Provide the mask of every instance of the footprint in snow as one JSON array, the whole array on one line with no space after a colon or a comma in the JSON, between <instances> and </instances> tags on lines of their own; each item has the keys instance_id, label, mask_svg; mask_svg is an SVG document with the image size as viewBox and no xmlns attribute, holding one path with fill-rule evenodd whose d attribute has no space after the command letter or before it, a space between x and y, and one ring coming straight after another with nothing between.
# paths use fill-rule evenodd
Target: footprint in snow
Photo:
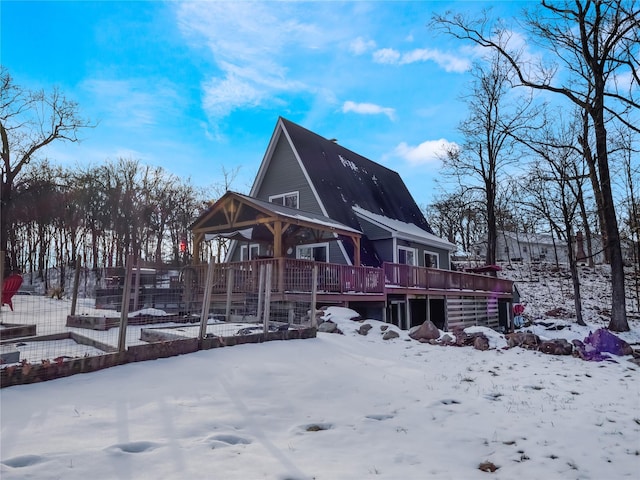
<instances>
[{"instance_id":1,"label":"footprint in snow","mask_svg":"<svg viewBox=\"0 0 640 480\"><path fill-rule=\"evenodd\" d=\"M380 421L389 419L394 418L394 415L386 414L372 414L370 415L366 415L365 418Z\"/></svg>"},{"instance_id":2,"label":"footprint in snow","mask_svg":"<svg viewBox=\"0 0 640 480\"><path fill-rule=\"evenodd\" d=\"M297 429L302 432L317 432L332 429L333 425L329 423L312 423L298 426Z\"/></svg>"},{"instance_id":3,"label":"footprint in snow","mask_svg":"<svg viewBox=\"0 0 640 480\"><path fill-rule=\"evenodd\" d=\"M225 447L233 445L247 445L251 443L251 440L243 437L232 434L217 434L207 438L207 441L211 448L213 449Z\"/></svg>"},{"instance_id":4,"label":"footprint in snow","mask_svg":"<svg viewBox=\"0 0 640 480\"><path fill-rule=\"evenodd\" d=\"M123 452L124 453L141 453L153 450L161 446L160 444L148 441L138 441L136 442L132 442L116 444L109 447L107 449L117 453Z\"/></svg>"},{"instance_id":5,"label":"footprint in snow","mask_svg":"<svg viewBox=\"0 0 640 480\"><path fill-rule=\"evenodd\" d=\"M21 468L30 466L38 464L44 462L48 460L48 458L37 455L24 455L7 459L1 462L3 464L9 467L16 468Z\"/></svg>"}]
</instances>

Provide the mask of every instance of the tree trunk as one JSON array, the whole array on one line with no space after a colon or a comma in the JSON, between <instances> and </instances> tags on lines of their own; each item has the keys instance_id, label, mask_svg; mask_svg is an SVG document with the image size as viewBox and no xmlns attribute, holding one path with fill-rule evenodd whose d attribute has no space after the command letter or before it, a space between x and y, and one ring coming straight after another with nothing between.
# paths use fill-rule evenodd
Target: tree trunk
<instances>
[{"instance_id":1,"label":"tree trunk","mask_svg":"<svg viewBox=\"0 0 640 480\"><path fill-rule=\"evenodd\" d=\"M7 173L6 177L8 177L2 181L0 196L0 251L8 252L8 243L10 224L8 215L11 210L12 184L13 183L10 178L10 173Z\"/></svg>"},{"instance_id":2,"label":"tree trunk","mask_svg":"<svg viewBox=\"0 0 640 480\"><path fill-rule=\"evenodd\" d=\"M608 163L607 136L604 120L604 107L603 103L604 93L604 80L595 87L603 93L594 95L597 100L591 113L594 123L594 130L596 138L596 144L597 162L602 192L604 231L606 232L605 249L608 253L611 269L612 295L611 318L608 328L616 332L629 331L629 326L627 321L626 310L624 267L619 233L614 201L611 186L611 181Z\"/></svg>"}]
</instances>

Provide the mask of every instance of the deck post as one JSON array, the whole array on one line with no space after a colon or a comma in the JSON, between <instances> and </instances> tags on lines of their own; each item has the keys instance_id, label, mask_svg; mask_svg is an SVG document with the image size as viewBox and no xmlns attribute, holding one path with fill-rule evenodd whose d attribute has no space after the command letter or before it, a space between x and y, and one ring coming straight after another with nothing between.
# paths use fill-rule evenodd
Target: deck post
<instances>
[{"instance_id":1,"label":"deck post","mask_svg":"<svg viewBox=\"0 0 640 480\"><path fill-rule=\"evenodd\" d=\"M318 269L317 265L314 265L313 270L312 286L311 299L310 313L311 319L311 327L317 328L316 307L317 297L318 275Z\"/></svg>"},{"instance_id":2,"label":"deck post","mask_svg":"<svg viewBox=\"0 0 640 480\"><path fill-rule=\"evenodd\" d=\"M278 262L278 280L277 291L280 293L284 293L285 289L284 287L285 269L285 263L286 259L283 257L277 258Z\"/></svg>"}]
</instances>

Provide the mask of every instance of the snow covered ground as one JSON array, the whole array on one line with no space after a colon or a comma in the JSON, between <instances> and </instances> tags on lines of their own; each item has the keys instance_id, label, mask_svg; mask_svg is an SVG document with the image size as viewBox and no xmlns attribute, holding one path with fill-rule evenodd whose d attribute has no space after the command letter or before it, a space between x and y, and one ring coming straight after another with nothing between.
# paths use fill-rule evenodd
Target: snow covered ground
<instances>
[{"instance_id":1,"label":"snow covered ground","mask_svg":"<svg viewBox=\"0 0 640 480\"><path fill-rule=\"evenodd\" d=\"M503 350L504 338L492 332L491 342L496 348L481 352L469 347L446 347L420 343L409 338L407 332L399 331L399 339L382 340L382 323L367 320L373 327L366 337L355 332L362 324L348 319L350 311L336 308L329 312L344 334L319 333L315 339L242 345L118 367L37 384L0 389L1 412L0 475L1 479L277 479L465 479L637 479L640 471L640 368L623 356L607 362L587 362L576 358L553 356L518 348ZM530 320L549 320L543 312L559 307L570 310L571 299L560 294L549 278L521 288ZM605 321L589 305L588 327L577 327L568 314L557 322L567 326L557 332L539 325L531 327L546 338L582 338ZM640 342L640 323L632 319L632 331L619 336L632 344ZM607 308L606 299L599 298L601 308Z\"/></svg>"}]
</instances>

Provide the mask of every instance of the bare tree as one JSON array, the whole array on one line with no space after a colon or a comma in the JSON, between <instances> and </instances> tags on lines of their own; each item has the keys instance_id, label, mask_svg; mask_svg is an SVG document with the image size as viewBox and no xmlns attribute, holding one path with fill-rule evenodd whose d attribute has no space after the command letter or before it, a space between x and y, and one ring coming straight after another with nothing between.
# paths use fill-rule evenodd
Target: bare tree
<instances>
[{"instance_id":1,"label":"bare tree","mask_svg":"<svg viewBox=\"0 0 640 480\"><path fill-rule=\"evenodd\" d=\"M484 203L472 197L472 190L460 188L456 192L443 195L423 210L430 225L439 236L446 238L452 243L458 244L464 252L470 252L473 247L481 242L480 234L484 234L485 213L483 207Z\"/></svg>"},{"instance_id":2,"label":"bare tree","mask_svg":"<svg viewBox=\"0 0 640 480\"><path fill-rule=\"evenodd\" d=\"M634 136L627 130L618 132L619 141L628 147L623 150L624 156L622 160L623 170L624 185L626 196L624 203L627 213L626 218L623 224L626 228L626 237L631 250L630 255L633 265L634 273L633 277L635 284L636 309L640 309L640 198L638 190L638 184L640 181L640 162L637 162L638 150L633 148L634 140Z\"/></svg>"},{"instance_id":3,"label":"bare tree","mask_svg":"<svg viewBox=\"0 0 640 480\"><path fill-rule=\"evenodd\" d=\"M78 132L83 128L92 126L90 122L80 117L78 104L66 98L57 88L50 92L26 90L15 84L7 69L0 65L0 132L2 167L0 222L0 250L7 251L10 226L8 222L10 211L12 207L12 192L15 180L25 166L45 147L55 141L78 142Z\"/></svg>"},{"instance_id":4,"label":"bare tree","mask_svg":"<svg viewBox=\"0 0 640 480\"><path fill-rule=\"evenodd\" d=\"M637 98L640 81L640 10L635 0L577 0L555 5L543 0L541 7L524 13L523 27L532 35L532 40L553 57L554 64L535 63L535 57L526 56L522 46L513 46L511 31L500 21L492 24L486 14L472 21L461 15L434 16L432 24L457 38L468 40L496 52L514 68L520 85L553 93L576 105L588 115L592 125L595 147L594 178L597 174L602 196L601 210L612 275L612 313L609 329L616 331L629 331L625 302L624 271L616 211L611 185L606 123L610 121L622 122L634 131L640 131L640 123L629 118L640 110L640 103ZM563 67L561 75L555 62L561 63Z\"/></svg>"},{"instance_id":5,"label":"bare tree","mask_svg":"<svg viewBox=\"0 0 640 480\"><path fill-rule=\"evenodd\" d=\"M579 212L579 207L584 190L583 185L588 179L584 157L570 146L570 139L575 137L575 123L563 124L561 115L557 114L554 121L548 121L535 138L526 140L527 146L534 152L538 159L533 165L523 188L530 194L529 207L543 215L557 234L565 243L572 281L577 323L582 326L586 325L583 319L577 256L574 250L574 229Z\"/></svg>"},{"instance_id":6,"label":"bare tree","mask_svg":"<svg viewBox=\"0 0 640 480\"><path fill-rule=\"evenodd\" d=\"M461 186L482 192L483 200L486 206L487 251L485 260L487 264L494 264L496 260L497 235L496 202L498 195L499 180L505 168L516 160L514 138L522 129L527 128L535 114L530 96L526 98L513 96L511 89L511 67L499 55L492 55L486 64L476 64L472 71L473 79L470 92L465 98L470 113L459 128L464 137L462 147L451 150L444 160L445 172L456 177Z\"/></svg>"}]
</instances>

